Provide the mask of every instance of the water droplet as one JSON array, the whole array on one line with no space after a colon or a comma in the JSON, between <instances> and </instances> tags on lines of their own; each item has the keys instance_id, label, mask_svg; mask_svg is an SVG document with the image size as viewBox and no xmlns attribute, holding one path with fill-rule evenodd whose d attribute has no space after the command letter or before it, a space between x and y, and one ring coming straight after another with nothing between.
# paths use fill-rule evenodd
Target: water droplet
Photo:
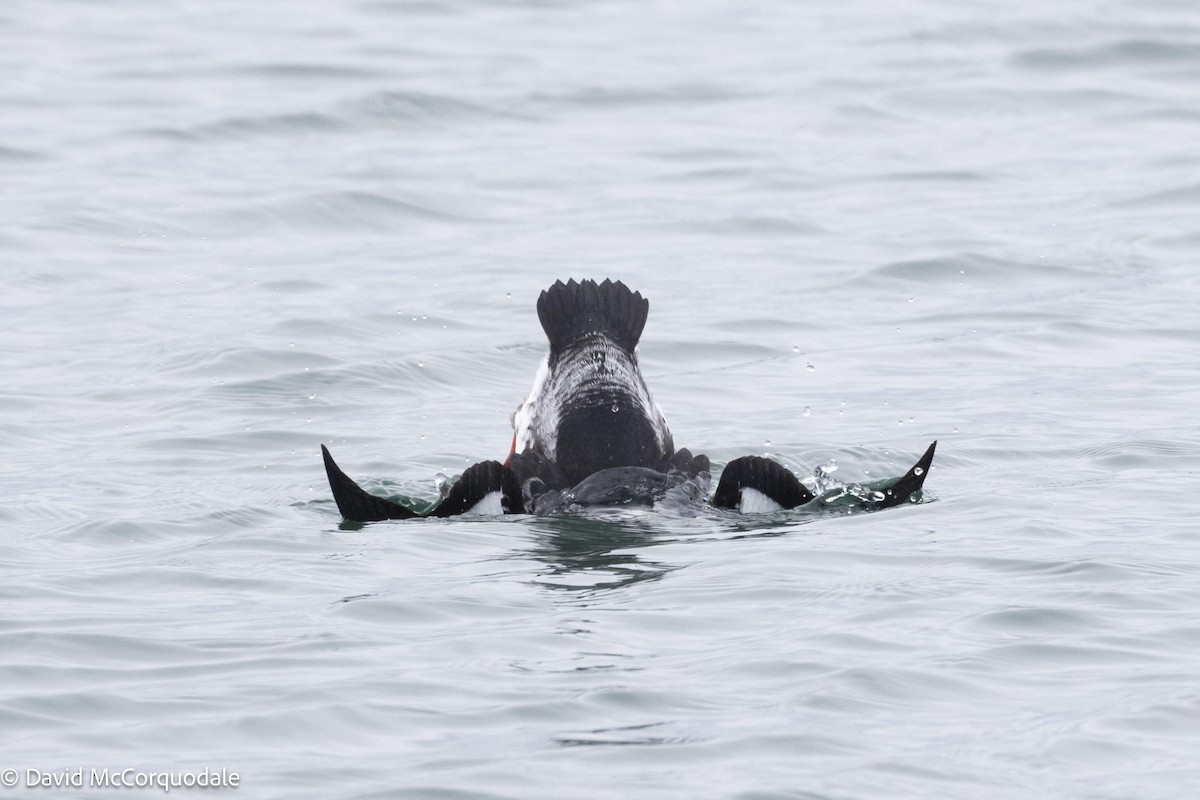
<instances>
[{"instance_id":1,"label":"water droplet","mask_svg":"<svg viewBox=\"0 0 1200 800\"><path fill-rule=\"evenodd\" d=\"M417 365L419 368L423 368L424 366L423 362L418 361Z\"/></svg>"},{"instance_id":2,"label":"water droplet","mask_svg":"<svg viewBox=\"0 0 1200 800\"><path fill-rule=\"evenodd\" d=\"M847 492L845 489L839 489L836 494L833 494L823 499L823 502L827 504L831 504L835 502L845 496L846 496Z\"/></svg>"},{"instance_id":3,"label":"water droplet","mask_svg":"<svg viewBox=\"0 0 1200 800\"><path fill-rule=\"evenodd\" d=\"M904 425L904 421L905 420L901 419L899 420L898 421L898 425L902 426Z\"/></svg>"},{"instance_id":4,"label":"water droplet","mask_svg":"<svg viewBox=\"0 0 1200 800\"><path fill-rule=\"evenodd\" d=\"M309 400L315 400L315 394L311 394L307 396Z\"/></svg>"},{"instance_id":5,"label":"water droplet","mask_svg":"<svg viewBox=\"0 0 1200 800\"><path fill-rule=\"evenodd\" d=\"M910 303L912 303L915 301L915 297L910 296L908 299L909 304Z\"/></svg>"},{"instance_id":6,"label":"water droplet","mask_svg":"<svg viewBox=\"0 0 1200 800\"><path fill-rule=\"evenodd\" d=\"M811 414L811 409L809 406L805 406L802 413L804 417L809 417Z\"/></svg>"},{"instance_id":7,"label":"water droplet","mask_svg":"<svg viewBox=\"0 0 1200 800\"><path fill-rule=\"evenodd\" d=\"M506 298L511 298L511 292L506 292Z\"/></svg>"},{"instance_id":8,"label":"water droplet","mask_svg":"<svg viewBox=\"0 0 1200 800\"><path fill-rule=\"evenodd\" d=\"M770 439L766 439L764 442L764 446L768 447L772 445L772 441Z\"/></svg>"},{"instance_id":9,"label":"water droplet","mask_svg":"<svg viewBox=\"0 0 1200 800\"><path fill-rule=\"evenodd\" d=\"M792 349L794 353L799 353L800 349L798 345L794 345Z\"/></svg>"},{"instance_id":10,"label":"water droplet","mask_svg":"<svg viewBox=\"0 0 1200 800\"><path fill-rule=\"evenodd\" d=\"M915 467L913 471L914 471L914 475L919 477L920 476L924 474L924 470L923 469L919 467Z\"/></svg>"},{"instance_id":11,"label":"water droplet","mask_svg":"<svg viewBox=\"0 0 1200 800\"><path fill-rule=\"evenodd\" d=\"M617 403L613 403L611 407L611 412L615 413L619 412L619 406Z\"/></svg>"},{"instance_id":12,"label":"water droplet","mask_svg":"<svg viewBox=\"0 0 1200 800\"><path fill-rule=\"evenodd\" d=\"M806 363L806 370L810 372L814 372L816 368L815 367L812 363Z\"/></svg>"}]
</instances>

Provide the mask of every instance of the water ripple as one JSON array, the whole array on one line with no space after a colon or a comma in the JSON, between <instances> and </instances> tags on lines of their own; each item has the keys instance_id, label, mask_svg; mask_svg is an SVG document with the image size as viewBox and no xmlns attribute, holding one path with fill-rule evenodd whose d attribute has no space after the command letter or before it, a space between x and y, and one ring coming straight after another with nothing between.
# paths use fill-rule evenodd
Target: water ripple
<instances>
[{"instance_id":1,"label":"water ripple","mask_svg":"<svg viewBox=\"0 0 1200 800\"><path fill-rule=\"evenodd\" d=\"M587 87L561 93L538 92L531 95L530 100L538 105L595 108L620 107L658 106L681 104L716 103L728 102L745 96L726 87L702 83L687 83L652 90L641 86L605 87Z\"/></svg>"},{"instance_id":2,"label":"water ripple","mask_svg":"<svg viewBox=\"0 0 1200 800\"><path fill-rule=\"evenodd\" d=\"M145 137L187 141L199 143L232 141L259 138L276 139L282 136L310 135L316 133L331 133L348 130L347 123L334 115L310 111L290 113L232 117L187 128L145 128L141 132Z\"/></svg>"},{"instance_id":3,"label":"water ripple","mask_svg":"<svg viewBox=\"0 0 1200 800\"><path fill-rule=\"evenodd\" d=\"M643 797L832 798L1189 797L1198 795L1200 592L1194 485L1200 472L1197 175L1199 32L1191 3L1106 0L1101 9L1031 3L994 13L970 4L635 3L628 0L378 0L292 3L281 16L249 3L122 3L98 1L0 10L0 139L5 383L0 392L0 601L0 710L6 766L231 766L254 797ZM932 438L942 440L927 503L878 513L739 515L700 507L609 510L569 517L342 523L320 467L322 441L368 489L391 497L435 498L435 476L508 451L510 415L546 351L535 299L555 278L621 277L653 304L639 358L678 442L722 461L764 449L802 475L836 457L839 480L898 475Z\"/></svg>"},{"instance_id":4,"label":"water ripple","mask_svg":"<svg viewBox=\"0 0 1200 800\"><path fill-rule=\"evenodd\" d=\"M407 91L386 90L370 94L346 106L344 114L366 120L393 123L431 125L488 120L511 117L510 113L456 96Z\"/></svg>"},{"instance_id":5,"label":"water ripple","mask_svg":"<svg viewBox=\"0 0 1200 800\"><path fill-rule=\"evenodd\" d=\"M1070 71L1147 66L1200 65L1200 45L1191 42L1138 39L1128 39L1089 47L1075 48L1060 47L1027 49L1012 56L1010 62L1019 67L1047 71Z\"/></svg>"}]
</instances>

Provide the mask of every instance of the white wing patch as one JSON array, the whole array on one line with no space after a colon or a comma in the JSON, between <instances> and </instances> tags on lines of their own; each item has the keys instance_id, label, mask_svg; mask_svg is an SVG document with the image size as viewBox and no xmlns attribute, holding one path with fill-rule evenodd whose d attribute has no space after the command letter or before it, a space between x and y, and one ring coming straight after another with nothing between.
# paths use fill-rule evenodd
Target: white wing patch
<instances>
[{"instance_id":1,"label":"white wing patch","mask_svg":"<svg viewBox=\"0 0 1200 800\"><path fill-rule=\"evenodd\" d=\"M782 506L765 494L755 488L742 487L738 510L743 513L765 513L782 510Z\"/></svg>"},{"instance_id":2,"label":"white wing patch","mask_svg":"<svg viewBox=\"0 0 1200 800\"><path fill-rule=\"evenodd\" d=\"M473 506L464 512L463 516L499 516L503 515L504 511L502 504L502 492L498 491L494 491L489 493Z\"/></svg>"}]
</instances>

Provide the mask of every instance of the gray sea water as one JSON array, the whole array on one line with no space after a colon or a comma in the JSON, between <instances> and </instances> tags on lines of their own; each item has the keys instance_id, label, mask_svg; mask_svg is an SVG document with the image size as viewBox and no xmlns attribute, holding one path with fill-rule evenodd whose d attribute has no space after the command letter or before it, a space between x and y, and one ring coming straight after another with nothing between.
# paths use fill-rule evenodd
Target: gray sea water
<instances>
[{"instance_id":1,"label":"gray sea water","mask_svg":"<svg viewBox=\"0 0 1200 800\"><path fill-rule=\"evenodd\" d=\"M0 796L151 797L163 790L94 786L89 772L238 772L239 787L169 794L260 798L1180 798L1200 796L1200 357L1200 7L1189 0L1083 0L1032 4L923 0L737 4L726 0L377 0L317 2L7 0L0 9L0 720ZM651 299L641 364L679 443L722 464L744 453L770 453L807 478L822 464L848 482L898 475L936 438L940 444L923 503L873 514L735 516L627 510L582 517L341 525L321 468L320 442L369 490L433 498L436 476L508 452L510 413L527 392L545 345L533 308L539 290L566 277L620 278ZM30 787L48 776L82 771L82 787Z\"/></svg>"}]
</instances>

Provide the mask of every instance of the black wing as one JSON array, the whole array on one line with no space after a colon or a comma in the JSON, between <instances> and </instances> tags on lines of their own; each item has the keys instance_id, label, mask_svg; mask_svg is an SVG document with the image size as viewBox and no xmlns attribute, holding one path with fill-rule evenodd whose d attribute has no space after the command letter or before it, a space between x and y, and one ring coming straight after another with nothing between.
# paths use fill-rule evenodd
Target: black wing
<instances>
[{"instance_id":1,"label":"black wing","mask_svg":"<svg viewBox=\"0 0 1200 800\"><path fill-rule=\"evenodd\" d=\"M358 522L409 519L419 517L447 517L464 513L472 509L492 493L499 492L503 513L524 513L520 489L515 476L511 470L495 461L480 462L469 467L438 506L424 515L397 503L371 495L360 487L337 466L327 448L322 444L321 449L330 486L340 513L347 520Z\"/></svg>"},{"instance_id":2,"label":"black wing","mask_svg":"<svg viewBox=\"0 0 1200 800\"><path fill-rule=\"evenodd\" d=\"M361 522L414 518L421 515L411 509L388 500L371 495L361 488L339 468L326 447L321 444L321 449L328 479L335 501L342 516L347 520Z\"/></svg>"},{"instance_id":3,"label":"black wing","mask_svg":"<svg viewBox=\"0 0 1200 800\"><path fill-rule=\"evenodd\" d=\"M722 472L712 503L719 508L737 509L741 506L743 489L756 489L786 510L810 502L814 496L798 479L794 474L776 461L758 456L743 456L729 463Z\"/></svg>"},{"instance_id":4,"label":"black wing","mask_svg":"<svg viewBox=\"0 0 1200 800\"><path fill-rule=\"evenodd\" d=\"M718 486L712 500L713 505L721 508L738 509L742 502L744 489L755 489L785 509L791 509L814 500L813 494L803 486L793 473L777 462L758 456L745 456L730 462L722 472ZM883 509L909 502L914 494L920 491L929 472L937 444L935 440L911 469L898 479L873 491L871 496L881 498L867 500L867 508Z\"/></svg>"},{"instance_id":5,"label":"black wing","mask_svg":"<svg viewBox=\"0 0 1200 800\"><path fill-rule=\"evenodd\" d=\"M920 490L929 472L937 444L936 439L913 467L900 478L890 485L878 490L884 494L884 499L879 500L872 504L872 508L887 508L909 502L914 494Z\"/></svg>"}]
</instances>

